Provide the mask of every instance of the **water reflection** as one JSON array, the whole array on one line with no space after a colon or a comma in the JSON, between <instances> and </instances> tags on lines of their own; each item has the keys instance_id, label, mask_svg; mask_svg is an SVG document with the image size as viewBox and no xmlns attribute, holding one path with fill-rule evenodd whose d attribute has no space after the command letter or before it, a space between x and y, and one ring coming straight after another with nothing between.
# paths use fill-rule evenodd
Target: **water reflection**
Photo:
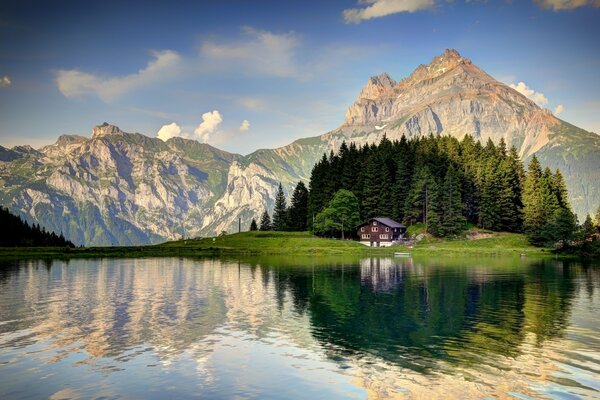
<instances>
[{"instance_id":1,"label":"water reflection","mask_svg":"<svg viewBox=\"0 0 600 400\"><path fill-rule=\"evenodd\" d=\"M98 396L149 397L180 396L281 398L290 397L436 397L534 396L591 398L598 395L600 363L600 269L550 260L530 261L519 259L420 259L308 260L265 257L233 261L176 259L90 260L27 262L0 267L0 397ZM42 379L48 384L41 387L30 385Z\"/></svg>"}]
</instances>

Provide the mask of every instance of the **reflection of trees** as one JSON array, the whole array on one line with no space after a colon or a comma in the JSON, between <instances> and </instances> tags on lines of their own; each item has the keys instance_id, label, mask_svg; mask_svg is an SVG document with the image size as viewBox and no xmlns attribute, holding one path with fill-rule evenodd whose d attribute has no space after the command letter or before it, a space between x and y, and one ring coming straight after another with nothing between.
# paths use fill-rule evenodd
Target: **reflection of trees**
<instances>
[{"instance_id":1,"label":"reflection of trees","mask_svg":"<svg viewBox=\"0 0 600 400\"><path fill-rule=\"evenodd\" d=\"M218 328L227 324L262 338L271 329L284 332L296 343L309 343L310 334L335 355L367 353L420 372L434 367L439 359L462 364L487 363L496 355L515 357L526 335L534 334L538 342L561 335L567 323L578 278L591 295L600 278L598 270L552 261L486 260L475 266L472 260L367 259L362 261L337 259L287 259L263 257L237 262L179 260L175 259L137 260L72 261L69 266L59 261L49 265L34 262L0 270L0 321L9 321L0 326L0 334L21 331L31 336L14 338L14 345L30 344L34 340L53 340L59 347L72 346L83 349L92 357L122 357L133 349L151 345L163 361L188 349L208 350L198 344Z\"/></svg>"},{"instance_id":2,"label":"reflection of trees","mask_svg":"<svg viewBox=\"0 0 600 400\"><path fill-rule=\"evenodd\" d=\"M561 334L567 322L575 285L569 268L553 261L540 261L527 264L517 260L518 265L469 267L460 264L440 266L414 263L410 260L368 259L362 261L359 268L349 266L333 269L317 269L313 274L293 272L279 274L280 279L285 280L294 296L308 296L308 301L293 300L295 303L308 304L314 336L329 347L333 345L343 352L365 352L416 370L430 367L438 360L468 364L486 362L494 363L492 354L514 357L519 354L519 348L528 333L535 333L539 341Z\"/></svg>"}]
</instances>

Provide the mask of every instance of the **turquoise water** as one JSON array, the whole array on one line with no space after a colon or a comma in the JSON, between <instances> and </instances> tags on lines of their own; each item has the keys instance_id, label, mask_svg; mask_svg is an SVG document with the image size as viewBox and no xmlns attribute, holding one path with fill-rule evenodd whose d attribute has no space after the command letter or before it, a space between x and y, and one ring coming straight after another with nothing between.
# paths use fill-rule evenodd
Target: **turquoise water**
<instances>
[{"instance_id":1,"label":"turquoise water","mask_svg":"<svg viewBox=\"0 0 600 400\"><path fill-rule=\"evenodd\" d=\"M58 398L253 398L257 399L316 398L535 398L580 399L600 398L600 267L560 261L495 258L298 259L264 257L240 260L199 260L178 258L0 262L0 399Z\"/></svg>"}]
</instances>

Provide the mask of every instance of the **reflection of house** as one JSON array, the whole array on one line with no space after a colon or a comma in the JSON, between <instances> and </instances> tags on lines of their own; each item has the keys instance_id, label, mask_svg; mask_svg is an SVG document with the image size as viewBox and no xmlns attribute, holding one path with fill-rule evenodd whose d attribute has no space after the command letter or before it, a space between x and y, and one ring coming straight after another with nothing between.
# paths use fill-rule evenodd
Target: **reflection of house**
<instances>
[{"instance_id":1,"label":"reflection of house","mask_svg":"<svg viewBox=\"0 0 600 400\"><path fill-rule=\"evenodd\" d=\"M389 246L394 242L400 240L406 232L406 226L400 224L389 218L381 217L372 218L358 227L357 228L357 234L361 243L369 246L373 246L377 247L382 246Z\"/></svg>"}]
</instances>

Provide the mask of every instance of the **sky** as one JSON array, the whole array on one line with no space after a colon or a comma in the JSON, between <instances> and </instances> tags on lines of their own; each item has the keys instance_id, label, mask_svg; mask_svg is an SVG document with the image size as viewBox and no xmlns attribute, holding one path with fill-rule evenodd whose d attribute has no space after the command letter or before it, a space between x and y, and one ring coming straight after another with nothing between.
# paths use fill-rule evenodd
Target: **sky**
<instances>
[{"instance_id":1,"label":"sky","mask_svg":"<svg viewBox=\"0 0 600 400\"><path fill-rule=\"evenodd\" d=\"M260 148L281 147L299 138L323 134L343 124L345 110L352 104L369 77L386 71L398 81L448 48L453 48L497 79L512 86L568 122L600 134L600 0L393 0L269 1L253 0L155 1L150 4L133 1L1 1L0 6L0 145L7 147L28 144L37 148L54 142L62 133L90 136L92 127L106 121L126 131L164 139L174 136L193 138L231 152L246 154Z\"/></svg>"}]
</instances>

